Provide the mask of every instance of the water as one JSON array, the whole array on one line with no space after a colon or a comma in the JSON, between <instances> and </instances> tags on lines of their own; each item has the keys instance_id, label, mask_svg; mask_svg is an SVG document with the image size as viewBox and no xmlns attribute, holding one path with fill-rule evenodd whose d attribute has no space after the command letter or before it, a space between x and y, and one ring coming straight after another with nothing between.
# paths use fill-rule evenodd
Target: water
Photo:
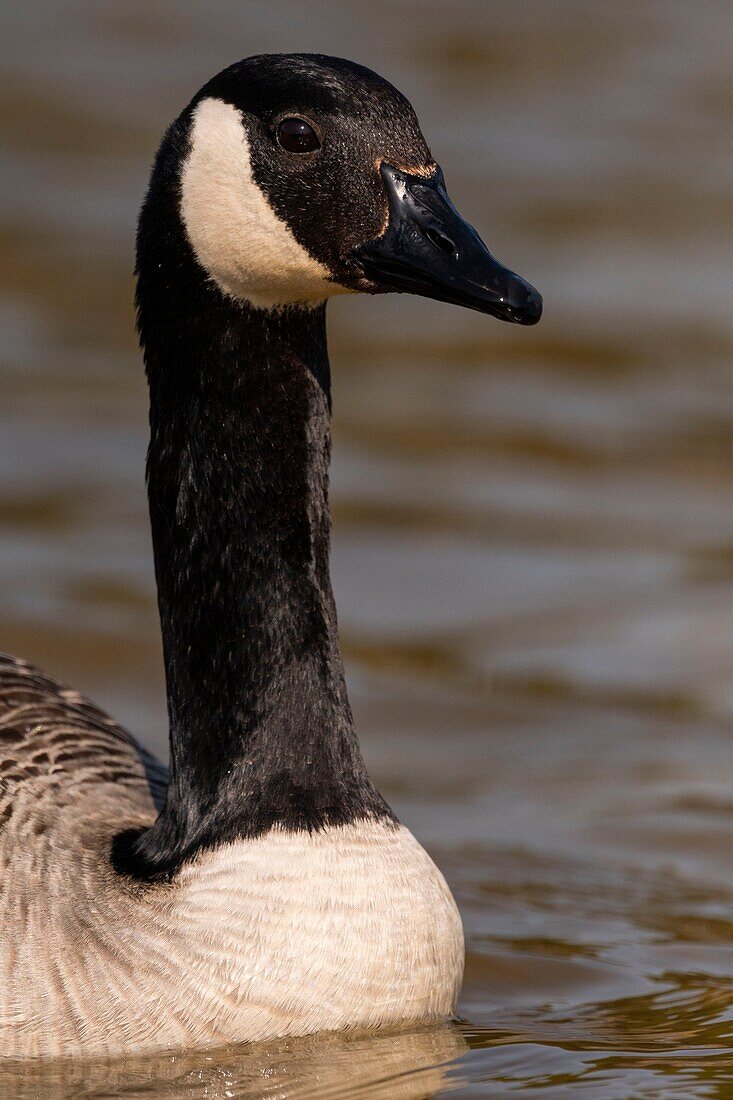
<instances>
[{"instance_id":1,"label":"water","mask_svg":"<svg viewBox=\"0 0 733 1100\"><path fill-rule=\"evenodd\" d=\"M391 77L413 100L457 202L500 258L535 282L545 295L547 313L539 329L522 331L453 308L404 298L337 301L330 312L334 391L334 574L352 697L363 748L376 781L448 875L466 921L468 956L460 1024L93 1065L0 1066L3 1096L370 1097L485 1096L728 1096L733 1085L733 505L732 238L732 10L727 2L508 3L435 2L190 2L40 2L4 7L0 37L3 157L0 208L0 643L86 691L159 752L165 752L163 693L142 469L146 437L146 394L132 330L132 252L135 214L160 130L210 74L248 52L304 48L352 56Z\"/></svg>"}]
</instances>

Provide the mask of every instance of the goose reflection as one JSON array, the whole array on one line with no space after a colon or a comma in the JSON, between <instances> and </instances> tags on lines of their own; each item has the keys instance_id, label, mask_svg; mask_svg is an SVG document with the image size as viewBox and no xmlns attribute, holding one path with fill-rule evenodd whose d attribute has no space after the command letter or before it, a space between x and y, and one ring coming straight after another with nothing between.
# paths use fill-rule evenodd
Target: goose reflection
<instances>
[{"instance_id":1,"label":"goose reflection","mask_svg":"<svg viewBox=\"0 0 733 1100\"><path fill-rule=\"evenodd\" d=\"M148 1096L214 1100L221 1098L276 1098L280 1100L340 1100L367 1091L372 1100L420 1100L458 1088L464 1082L454 1063L469 1049L458 1027L448 1022L406 1030L371 1033L341 1033L215 1049L204 1052L171 1052L92 1061L58 1060L23 1064L0 1063L0 1097L5 1100L43 1096L47 1100L58 1100L85 1095L128 1098Z\"/></svg>"}]
</instances>

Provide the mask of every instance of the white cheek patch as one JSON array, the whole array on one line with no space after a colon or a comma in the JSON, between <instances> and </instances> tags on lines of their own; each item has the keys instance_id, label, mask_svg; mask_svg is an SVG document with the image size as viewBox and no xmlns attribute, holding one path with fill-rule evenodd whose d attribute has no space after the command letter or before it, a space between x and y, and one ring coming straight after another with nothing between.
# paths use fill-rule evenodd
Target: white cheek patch
<instances>
[{"instance_id":1,"label":"white cheek patch","mask_svg":"<svg viewBox=\"0 0 733 1100\"><path fill-rule=\"evenodd\" d=\"M181 180L181 217L190 243L200 265L225 294L260 309L272 309L298 303L314 305L333 295L349 291L329 279L329 271L300 245L284 221L277 216L253 178L249 144L240 112L233 106L217 99L207 97L196 106L192 123L190 152L183 165Z\"/></svg>"}]
</instances>

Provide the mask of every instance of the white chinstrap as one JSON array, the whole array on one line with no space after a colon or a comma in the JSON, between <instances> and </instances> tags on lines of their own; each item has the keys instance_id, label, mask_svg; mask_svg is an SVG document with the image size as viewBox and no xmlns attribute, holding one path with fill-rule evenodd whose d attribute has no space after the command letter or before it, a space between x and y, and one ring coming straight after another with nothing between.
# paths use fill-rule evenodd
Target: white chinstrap
<instances>
[{"instance_id":1,"label":"white chinstrap","mask_svg":"<svg viewBox=\"0 0 733 1100\"><path fill-rule=\"evenodd\" d=\"M329 271L298 242L287 225L274 211L253 177L249 143L241 112L232 105L214 98L205 98L196 107L191 126L190 151L183 165L181 177L181 219L197 260L207 274L226 295L260 309L270 309L297 304L317 305L328 297L351 292L332 280Z\"/></svg>"}]
</instances>

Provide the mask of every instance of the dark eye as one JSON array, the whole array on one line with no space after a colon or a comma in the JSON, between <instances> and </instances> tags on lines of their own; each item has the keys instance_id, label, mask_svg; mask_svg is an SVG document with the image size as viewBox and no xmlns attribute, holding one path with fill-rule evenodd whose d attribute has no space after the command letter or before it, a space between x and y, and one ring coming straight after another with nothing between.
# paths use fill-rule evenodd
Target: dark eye
<instances>
[{"instance_id":1,"label":"dark eye","mask_svg":"<svg viewBox=\"0 0 733 1100\"><path fill-rule=\"evenodd\" d=\"M302 118L289 117L280 121L277 128L277 139L282 148L292 153L305 153L312 152L320 148L320 141L313 127Z\"/></svg>"}]
</instances>

